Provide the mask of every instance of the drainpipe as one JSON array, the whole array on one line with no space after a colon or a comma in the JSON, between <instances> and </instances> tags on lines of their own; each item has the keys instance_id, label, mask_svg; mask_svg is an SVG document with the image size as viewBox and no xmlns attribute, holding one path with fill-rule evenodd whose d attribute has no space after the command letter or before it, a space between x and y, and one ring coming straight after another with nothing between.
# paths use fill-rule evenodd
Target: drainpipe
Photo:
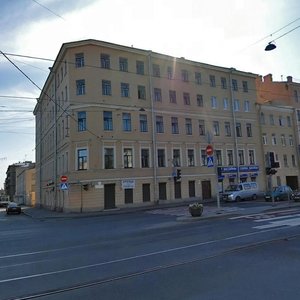
<instances>
[{"instance_id":1,"label":"drainpipe","mask_svg":"<svg viewBox=\"0 0 300 300\"><path fill-rule=\"evenodd\" d=\"M157 154L156 133L156 124L154 106L153 87L152 80L151 67L152 63L151 56L152 51L148 51L148 73L150 93L151 112L152 130L152 142L153 146L152 147L153 167L154 189L153 187L154 195L154 201L157 205L159 201L157 193Z\"/></svg>"},{"instance_id":2,"label":"drainpipe","mask_svg":"<svg viewBox=\"0 0 300 300\"><path fill-rule=\"evenodd\" d=\"M229 75L229 79L230 83L229 84L230 88L230 92L232 111L232 115L234 128L234 153L237 169L237 182L238 184L240 179L239 176L239 169L238 150L238 146L236 128L236 118L234 104L234 96L232 84L232 74L233 70L231 67Z\"/></svg>"}]
</instances>

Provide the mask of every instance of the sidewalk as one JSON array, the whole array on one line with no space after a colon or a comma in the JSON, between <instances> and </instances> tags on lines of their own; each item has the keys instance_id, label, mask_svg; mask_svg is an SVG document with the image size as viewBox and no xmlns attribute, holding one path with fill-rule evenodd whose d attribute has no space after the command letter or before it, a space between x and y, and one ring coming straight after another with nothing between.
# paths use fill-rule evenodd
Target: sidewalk
<instances>
[{"instance_id":1,"label":"sidewalk","mask_svg":"<svg viewBox=\"0 0 300 300\"><path fill-rule=\"evenodd\" d=\"M32 218L41 220L46 219L78 218L100 217L100 216L139 212L146 212L152 214L161 214L177 216L177 221L195 221L201 219L213 218L222 216L233 215L247 215L263 213L291 208L300 208L300 202L276 202L274 205L269 202L257 202L257 206L255 205L251 207L242 207L243 203L239 204L239 206L222 206L219 208L211 203L204 204L204 209L201 217L191 217L188 210L188 203L181 203L165 205L159 205L153 206L116 209L106 210L104 211L76 213L67 213L49 210L41 208L27 207L23 207L22 210L24 214Z\"/></svg>"}]
</instances>

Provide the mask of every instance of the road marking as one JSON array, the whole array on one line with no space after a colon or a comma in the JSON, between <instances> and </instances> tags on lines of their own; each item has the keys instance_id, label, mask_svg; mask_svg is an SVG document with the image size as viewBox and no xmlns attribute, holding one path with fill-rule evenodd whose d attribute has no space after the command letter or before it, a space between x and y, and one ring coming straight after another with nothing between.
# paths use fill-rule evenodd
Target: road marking
<instances>
[{"instance_id":1,"label":"road marking","mask_svg":"<svg viewBox=\"0 0 300 300\"><path fill-rule=\"evenodd\" d=\"M294 215L287 215L283 216L275 217L270 216L269 218L264 218L256 220L253 221L255 222L265 222L270 220L274 221L272 220L278 220L282 219L291 218L300 217L300 214L296 214Z\"/></svg>"},{"instance_id":2,"label":"road marking","mask_svg":"<svg viewBox=\"0 0 300 300\"><path fill-rule=\"evenodd\" d=\"M174 252L191 248L199 247L211 244L216 244L220 242L228 241L261 234L273 231L285 229L285 227L278 227L280 228L275 228L258 231L229 237L217 240L214 240L203 242L172 248L157 251L138 255L129 257L121 258L109 261L106 261L98 263L86 265L54 271L45 272L43 273L39 273L17 277L9 278L0 280L0 284L2 283L13 282L22 280L48 276L51 275L55 275L75 271L87 269L103 266L117 263L126 262L142 258L144 258L167 253ZM300 218L299 223L300 225Z\"/></svg>"},{"instance_id":3,"label":"road marking","mask_svg":"<svg viewBox=\"0 0 300 300\"><path fill-rule=\"evenodd\" d=\"M252 228L256 229L266 229L283 226L287 226L291 227L298 226L300 225L300 218L298 217L299 218L294 218L282 220L278 220L273 222L273 221L268 224L264 225L256 226ZM268 221L270 220L265 220Z\"/></svg>"}]
</instances>

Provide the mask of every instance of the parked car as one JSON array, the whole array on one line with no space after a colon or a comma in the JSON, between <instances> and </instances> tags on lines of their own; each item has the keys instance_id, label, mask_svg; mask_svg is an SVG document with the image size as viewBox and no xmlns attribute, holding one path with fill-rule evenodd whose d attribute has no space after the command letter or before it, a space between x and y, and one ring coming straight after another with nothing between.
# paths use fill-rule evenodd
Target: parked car
<instances>
[{"instance_id":1,"label":"parked car","mask_svg":"<svg viewBox=\"0 0 300 300\"><path fill-rule=\"evenodd\" d=\"M0 207L7 207L7 206L9 203L9 201L5 201L1 200L0 203Z\"/></svg>"},{"instance_id":2,"label":"parked car","mask_svg":"<svg viewBox=\"0 0 300 300\"><path fill-rule=\"evenodd\" d=\"M292 195L292 199L296 202L300 202L300 191L298 190L294 190L296 191L293 191Z\"/></svg>"},{"instance_id":3,"label":"parked car","mask_svg":"<svg viewBox=\"0 0 300 300\"><path fill-rule=\"evenodd\" d=\"M6 213L8 214L13 213L21 214L22 210L21 209L21 205L20 207L17 203L13 202L11 202L7 205L6 209Z\"/></svg>"},{"instance_id":4,"label":"parked car","mask_svg":"<svg viewBox=\"0 0 300 300\"><path fill-rule=\"evenodd\" d=\"M222 196L224 201L230 202L231 201L238 201L249 198L253 200L257 199L257 198L259 194L258 184L255 182L243 182L245 183L236 184L232 184L228 186Z\"/></svg>"},{"instance_id":5,"label":"parked car","mask_svg":"<svg viewBox=\"0 0 300 300\"><path fill-rule=\"evenodd\" d=\"M272 201L272 197L274 197L274 201L278 201L285 200L293 199L293 193L292 189L289 186L283 185L275 187L274 187L272 191L270 193L270 191L265 194L265 200L268 201Z\"/></svg>"}]
</instances>

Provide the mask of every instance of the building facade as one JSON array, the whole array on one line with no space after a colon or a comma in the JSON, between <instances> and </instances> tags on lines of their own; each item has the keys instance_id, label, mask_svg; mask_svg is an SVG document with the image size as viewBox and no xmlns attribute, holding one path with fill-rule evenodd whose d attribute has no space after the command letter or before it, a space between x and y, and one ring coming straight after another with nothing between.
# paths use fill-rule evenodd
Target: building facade
<instances>
[{"instance_id":1,"label":"building facade","mask_svg":"<svg viewBox=\"0 0 300 300\"><path fill-rule=\"evenodd\" d=\"M37 204L50 209L81 212L173 201L217 199L220 191L231 182L257 181L263 190L266 185L263 149L259 138L260 132L256 102L256 75L231 68L219 67L139 49L93 40L87 40L63 44L46 81L34 111L36 118L36 166ZM213 145L213 158L207 156L206 145Z\"/></svg>"},{"instance_id":2,"label":"building facade","mask_svg":"<svg viewBox=\"0 0 300 300\"><path fill-rule=\"evenodd\" d=\"M269 74L263 77L261 76L257 78L257 92L258 110L260 122L262 139L262 143L265 155L268 153L273 152L275 156L275 160L279 163L279 168L276 169L277 173L269 177L268 186L288 185L293 189L299 189L299 168L300 158L299 154L300 128L300 83L294 82L292 76L288 76L286 81L273 81L272 74Z\"/></svg>"}]
</instances>

